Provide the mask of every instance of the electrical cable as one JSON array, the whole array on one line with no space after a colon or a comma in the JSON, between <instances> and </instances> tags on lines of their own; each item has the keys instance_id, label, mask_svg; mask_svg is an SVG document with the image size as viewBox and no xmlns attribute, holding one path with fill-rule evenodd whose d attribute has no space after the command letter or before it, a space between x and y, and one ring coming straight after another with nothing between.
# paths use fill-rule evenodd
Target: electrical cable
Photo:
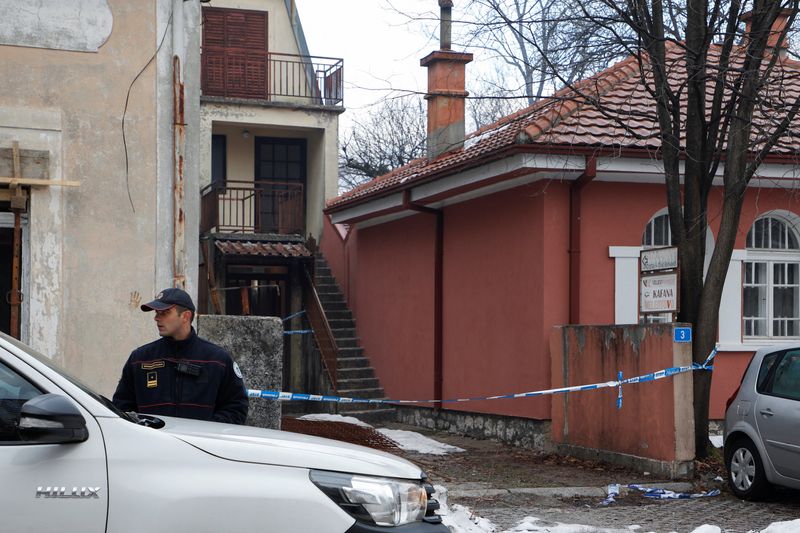
<instances>
[{"instance_id":1,"label":"electrical cable","mask_svg":"<svg viewBox=\"0 0 800 533\"><path fill-rule=\"evenodd\" d=\"M125 159L125 180L128 197L133 213L136 213L134 204L132 198L129 182L129 159L125 129L125 122L131 93L133 86L136 82L157 56L165 41L166 36L169 30L173 20L174 8L173 8L167 21L166 27L156 50L147 62L133 79L128 88L123 112L121 125Z\"/></svg>"}]
</instances>

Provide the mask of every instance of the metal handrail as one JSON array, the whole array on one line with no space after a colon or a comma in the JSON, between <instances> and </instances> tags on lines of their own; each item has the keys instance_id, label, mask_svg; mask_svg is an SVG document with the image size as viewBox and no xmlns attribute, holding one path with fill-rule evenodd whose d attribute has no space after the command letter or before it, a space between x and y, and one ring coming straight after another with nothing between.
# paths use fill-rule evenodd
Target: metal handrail
<instances>
[{"instance_id":1,"label":"metal handrail","mask_svg":"<svg viewBox=\"0 0 800 533\"><path fill-rule=\"evenodd\" d=\"M303 233L305 190L304 184L293 181L267 180L245 181L230 180L223 183L212 183L201 189L201 219L200 230L202 234L214 228L220 233L283 233L288 234Z\"/></svg>"},{"instance_id":2,"label":"metal handrail","mask_svg":"<svg viewBox=\"0 0 800 533\"><path fill-rule=\"evenodd\" d=\"M202 91L204 96L217 96L237 98L252 98L279 101L283 99L301 99L312 100L315 105L343 106L343 59L320 56L311 56L233 48L206 47L203 52L202 71ZM243 78L242 69L252 69L253 75Z\"/></svg>"},{"instance_id":3,"label":"metal handrail","mask_svg":"<svg viewBox=\"0 0 800 533\"><path fill-rule=\"evenodd\" d=\"M306 312L315 341L322 357L323 364L331 382L334 392L337 392L337 380L338 348L336 341L315 287L311 274L306 268L304 277L305 285Z\"/></svg>"}]
</instances>

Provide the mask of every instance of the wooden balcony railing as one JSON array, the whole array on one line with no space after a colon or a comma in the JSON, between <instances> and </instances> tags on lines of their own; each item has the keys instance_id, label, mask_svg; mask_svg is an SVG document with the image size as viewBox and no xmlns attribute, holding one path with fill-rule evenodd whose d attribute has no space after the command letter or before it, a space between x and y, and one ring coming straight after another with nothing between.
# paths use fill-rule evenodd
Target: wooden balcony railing
<instances>
[{"instance_id":1,"label":"wooden balcony railing","mask_svg":"<svg viewBox=\"0 0 800 533\"><path fill-rule=\"evenodd\" d=\"M207 48L202 51L202 91L204 96L214 96L263 99L280 102L291 102L304 101L318 105L343 106L343 60L337 58L317 57L230 48Z\"/></svg>"},{"instance_id":2,"label":"wooden balcony railing","mask_svg":"<svg viewBox=\"0 0 800 533\"><path fill-rule=\"evenodd\" d=\"M314 338L320 353L324 366L335 394L337 387L338 347L317 292L310 272L306 270L304 278L305 291L305 306L307 317L311 326Z\"/></svg>"},{"instance_id":3,"label":"wooden balcony railing","mask_svg":"<svg viewBox=\"0 0 800 533\"><path fill-rule=\"evenodd\" d=\"M224 233L253 233L304 234L305 193L303 183L284 181L228 181L223 184L210 184L201 191L201 234L209 232Z\"/></svg>"}]
</instances>

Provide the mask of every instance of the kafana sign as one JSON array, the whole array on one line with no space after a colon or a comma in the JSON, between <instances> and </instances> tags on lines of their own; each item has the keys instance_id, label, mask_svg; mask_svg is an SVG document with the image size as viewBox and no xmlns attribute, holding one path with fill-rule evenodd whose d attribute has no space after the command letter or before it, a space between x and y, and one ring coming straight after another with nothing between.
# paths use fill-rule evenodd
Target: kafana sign
<instances>
[{"instance_id":1,"label":"kafana sign","mask_svg":"<svg viewBox=\"0 0 800 533\"><path fill-rule=\"evenodd\" d=\"M643 274L640 279L640 313L655 313L678 312L678 271L673 272L645 275Z\"/></svg>"}]
</instances>

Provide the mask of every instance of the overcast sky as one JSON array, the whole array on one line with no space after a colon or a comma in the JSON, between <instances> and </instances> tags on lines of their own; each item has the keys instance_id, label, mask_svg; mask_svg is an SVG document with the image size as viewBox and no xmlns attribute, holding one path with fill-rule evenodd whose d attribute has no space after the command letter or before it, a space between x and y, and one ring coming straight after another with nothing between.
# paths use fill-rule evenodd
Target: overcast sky
<instances>
[{"instance_id":1,"label":"overcast sky","mask_svg":"<svg viewBox=\"0 0 800 533\"><path fill-rule=\"evenodd\" d=\"M427 12L431 16L439 16L438 0L295 0L311 55L343 58L345 73L345 105L348 110L342 117L342 127L346 127L352 117L369 109L370 105L386 95L385 89L407 90L424 92L426 87L426 70L418 64L420 59L438 47L438 27L429 22L411 21L397 11L420 13ZM430 34L437 31L435 39L430 39Z\"/></svg>"}]
</instances>

